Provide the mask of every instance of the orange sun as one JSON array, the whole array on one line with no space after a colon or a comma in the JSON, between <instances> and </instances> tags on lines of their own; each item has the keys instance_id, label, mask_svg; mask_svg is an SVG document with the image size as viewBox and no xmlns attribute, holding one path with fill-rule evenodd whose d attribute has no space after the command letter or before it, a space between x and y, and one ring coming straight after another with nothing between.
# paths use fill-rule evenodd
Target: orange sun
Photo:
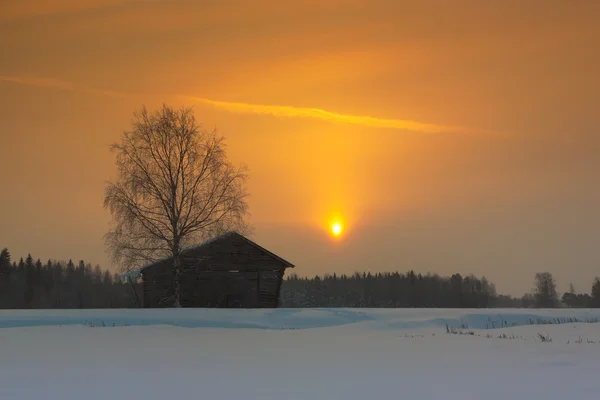
<instances>
[{"instance_id":1,"label":"orange sun","mask_svg":"<svg viewBox=\"0 0 600 400\"><path fill-rule=\"evenodd\" d=\"M337 237L338 237L341 235L343 228L341 223L339 222L334 222L331 227L332 234Z\"/></svg>"}]
</instances>

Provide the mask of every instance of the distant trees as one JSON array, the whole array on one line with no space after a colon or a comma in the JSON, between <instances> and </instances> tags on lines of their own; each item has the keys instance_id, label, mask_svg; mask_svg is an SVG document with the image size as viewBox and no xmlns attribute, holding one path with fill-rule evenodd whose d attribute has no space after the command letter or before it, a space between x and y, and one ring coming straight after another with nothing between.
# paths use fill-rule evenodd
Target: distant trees
<instances>
[{"instance_id":1,"label":"distant trees","mask_svg":"<svg viewBox=\"0 0 600 400\"><path fill-rule=\"evenodd\" d=\"M356 273L352 275L328 275L305 279L293 274L285 279L281 291L280 307L379 307L460 308L482 308L559 307L559 302L554 279L550 273L536 274L534 291L519 298L497 294L495 286L484 277L453 275L445 277L434 274L418 274L411 270L406 275L398 272L388 273ZM44 263L28 254L26 258L14 263L7 248L0 251L0 308L24 309L67 308L137 308L143 300L141 284L122 283L119 276L83 261L75 263L71 260L64 262L49 260ZM561 297L563 306L577 308L600 308L600 278L596 278L591 288L591 294L574 293L573 287Z\"/></svg>"},{"instance_id":2,"label":"distant trees","mask_svg":"<svg viewBox=\"0 0 600 400\"><path fill-rule=\"evenodd\" d=\"M552 274L548 272L541 273L536 273L535 278L534 299L536 308L556 308L559 304L559 297L556 288L556 284Z\"/></svg>"},{"instance_id":3,"label":"distant trees","mask_svg":"<svg viewBox=\"0 0 600 400\"><path fill-rule=\"evenodd\" d=\"M490 307L497 308L517 308L526 307L526 305L522 298L518 298L507 295L499 294L496 296L490 298Z\"/></svg>"},{"instance_id":4,"label":"distant trees","mask_svg":"<svg viewBox=\"0 0 600 400\"><path fill-rule=\"evenodd\" d=\"M588 294L578 294L570 292L565 292L561 298L562 302L566 307L573 308L586 308L591 307L591 296Z\"/></svg>"},{"instance_id":5,"label":"distant trees","mask_svg":"<svg viewBox=\"0 0 600 400\"><path fill-rule=\"evenodd\" d=\"M562 303L569 308L586 308L591 306L591 296L588 294L577 294L574 285L571 283L569 286L569 291L564 293L561 299Z\"/></svg>"},{"instance_id":6,"label":"distant trees","mask_svg":"<svg viewBox=\"0 0 600 400\"><path fill-rule=\"evenodd\" d=\"M488 282L485 277L477 278L472 275L466 277L456 274L446 277L417 274L412 270L405 274L395 273L356 273L350 276L333 274L322 277L303 278L293 275L284 280L281 293L281 307L416 307L425 308L429 307L444 308L552 308L561 306L553 275L547 272L535 274L535 289L519 298L497 294L494 285ZM575 294L573 288L562 296L562 303L568 307L600 307L600 279L596 278L593 285L591 294Z\"/></svg>"},{"instance_id":7,"label":"distant trees","mask_svg":"<svg viewBox=\"0 0 600 400\"><path fill-rule=\"evenodd\" d=\"M583 293L585 294L576 294L573 285L570 286L569 292L564 293L561 299L563 303L566 307L573 308L600 308L600 279L596 277L591 288L591 294Z\"/></svg>"},{"instance_id":8,"label":"distant trees","mask_svg":"<svg viewBox=\"0 0 600 400\"><path fill-rule=\"evenodd\" d=\"M596 308L600 308L600 280L599 278L595 278L591 291L590 306Z\"/></svg>"},{"instance_id":9,"label":"distant trees","mask_svg":"<svg viewBox=\"0 0 600 400\"><path fill-rule=\"evenodd\" d=\"M0 298L8 292L9 288L9 278L11 267L11 256L8 249L5 248L0 251Z\"/></svg>"},{"instance_id":10,"label":"distant trees","mask_svg":"<svg viewBox=\"0 0 600 400\"><path fill-rule=\"evenodd\" d=\"M526 308L536 307L535 299L535 297L532 293L527 293L522 296L521 301L521 307Z\"/></svg>"},{"instance_id":11,"label":"distant trees","mask_svg":"<svg viewBox=\"0 0 600 400\"><path fill-rule=\"evenodd\" d=\"M76 266L70 259L67 263L48 260L45 264L40 259L36 260L30 255L16 263L11 263L11 256L7 249L0 251L0 308L6 309L89 308L128 308L137 306L135 294L130 285L122 284L116 276L107 271L102 271L99 266L93 267L81 260Z\"/></svg>"},{"instance_id":12,"label":"distant trees","mask_svg":"<svg viewBox=\"0 0 600 400\"><path fill-rule=\"evenodd\" d=\"M591 294L585 293L577 293L573 284L569 284L569 291L565 292L559 299L554 278L549 272L535 274L535 283L533 292L524 295L521 299L521 306L525 308L533 307L542 308L553 308L562 306L570 308L600 308L600 279L596 278L591 289Z\"/></svg>"},{"instance_id":13,"label":"distant trees","mask_svg":"<svg viewBox=\"0 0 600 400\"><path fill-rule=\"evenodd\" d=\"M125 269L137 268L148 262L166 257L173 258L173 275L171 293L168 303L180 307L180 279L182 275L180 256L183 247L206 239L227 230L236 230L243 233L249 229L244 220L247 213L246 168L233 166L227 159L223 137L217 136L215 131L209 132L200 129L190 108L176 110L165 105L160 109L149 113L145 107L134 114L133 129L123 134L121 141L110 148L116 153L117 180L107 185L103 204L111 212L114 227L106 236L106 241L115 261Z\"/></svg>"},{"instance_id":14,"label":"distant trees","mask_svg":"<svg viewBox=\"0 0 600 400\"><path fill-rule=\"evenodd\" d=\"M0 251L0 284L1 286L2 279L6 277L8 273L11 266L11 256L8 250L8 249L5 248Z\"/></svg>"},{"instance_id":15,"label":"distant trees","mask_svg":"<svg viewBox=\"0 0 600 400\"><path fill-rule=\"evenodd\" d=\"M441 277L437 275L423 275L410 270L407 274L393 273L356 273L350 276L333 274L322 277L304 278L293 275L284 280L281 295L281 307L427 307L450 308L480 308L491 307L497 297L495 287L484 277L479 279L471 275L464 277L457 273L449 277Z\"/></svg>"}]
</instances>

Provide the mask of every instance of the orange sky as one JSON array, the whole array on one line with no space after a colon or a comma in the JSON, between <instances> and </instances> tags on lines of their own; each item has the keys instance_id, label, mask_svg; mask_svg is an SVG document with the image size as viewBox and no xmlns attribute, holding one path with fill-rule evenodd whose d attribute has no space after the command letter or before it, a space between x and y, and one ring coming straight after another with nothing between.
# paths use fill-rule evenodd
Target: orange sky
<instances>
[{"instance_id":1,"label":"orange sky","mask_svg":"<svg viewBox=\"0 0 600 400\"><path fill-rule=\"evenodd\" d=\"M600 3L593 1L417 1L174 1L64 0L51 2L7 0L0 5L0 138L1 148L0 247L8 247L14 256L82 259L109 266L102 239L110 217L102 208L104 181L114 176L114 161L107 147L128 128L132 112L143 104L193 105L199 122L226 135L231 160L250 166L250 208L256 241L297 265L297 274L390 270L487 275L501 291L520 294L532 287L534 273L545 269L555 274L563 291L571 281L579 291L588 291L594 276L600 275L600 156L600 24ZM325 230L333 212L339 212L347 222L342 240L332 240Z\"/></svg>"}]
</instances>

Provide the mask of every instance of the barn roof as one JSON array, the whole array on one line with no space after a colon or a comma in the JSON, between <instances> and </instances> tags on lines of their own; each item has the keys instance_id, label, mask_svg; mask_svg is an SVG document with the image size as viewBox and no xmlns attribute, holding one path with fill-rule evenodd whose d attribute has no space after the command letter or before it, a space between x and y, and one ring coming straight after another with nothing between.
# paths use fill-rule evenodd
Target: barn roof
<instances>
[{"instance_id":1,"label":"barn roof","mask_svg":"<svg viewBox=\"0 0 600 400\"><path fill-rule=\"evenodd\" d=\"M286 268L294 268L294 265L259 245L246 237L235 231L230 231L216 236L201 243L184 248L181 252L182 255L188 252L201 248L219 240L232 236L237 236L245 241L249 244L264 252L275 259L284 264ZM173 257L165 257L165 258L149 263L137 269L129 271L121 275L121 280L124 281L129 278L136 280L139 278L143 270L168 260Z\"/></svg>"}]
</instances>

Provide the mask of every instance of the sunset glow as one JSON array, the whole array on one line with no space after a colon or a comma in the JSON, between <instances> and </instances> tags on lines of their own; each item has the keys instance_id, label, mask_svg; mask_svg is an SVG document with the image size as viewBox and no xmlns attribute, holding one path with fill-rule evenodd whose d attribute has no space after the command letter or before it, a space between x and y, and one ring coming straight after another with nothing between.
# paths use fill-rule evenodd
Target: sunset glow
<instances>
[{"instance_id":1,"label":"sunset glow","mask_svg":"<svg viewBox=\"0 0 600 400\"><path fill-rule=\"evenodd\" d=\"M341 223L337 222L335 222L334 224L333 222L331 229L332 233L334 236L339 237L341 234L343 229Z\"/></svg>"},{"instance_id":2,"label":"sunset glow","mask_svg":"<svg viewBox=\"0 0 600 400\"><path fill-rule=\"evenodd\" d=\"M252 240L293 263L299 276L415 269L415 273L485 275L500 291L520 296L529 291L535 273L550 270L566 291L570 282L583 294L598 274L600 255L595 242L600 226L600 191L595 184L600 174L599 73L600 2L490 2L460 1L427 3L404 1L219 1L27 0L0 4L3 61L0 65L0 139L5 151L0 160L2 183L0 249L9 248L13 258L84 260L114 273L120 271L104 244L111 213L103 207L104 185L118 173L110 144L121 142L123 133L132 130L132 114L143 106L152 111L163 106L192 108L199 128L223 137L226 153L222 155L231 165L248 167L247 208Z\"/></svg>"}]
</instances>

